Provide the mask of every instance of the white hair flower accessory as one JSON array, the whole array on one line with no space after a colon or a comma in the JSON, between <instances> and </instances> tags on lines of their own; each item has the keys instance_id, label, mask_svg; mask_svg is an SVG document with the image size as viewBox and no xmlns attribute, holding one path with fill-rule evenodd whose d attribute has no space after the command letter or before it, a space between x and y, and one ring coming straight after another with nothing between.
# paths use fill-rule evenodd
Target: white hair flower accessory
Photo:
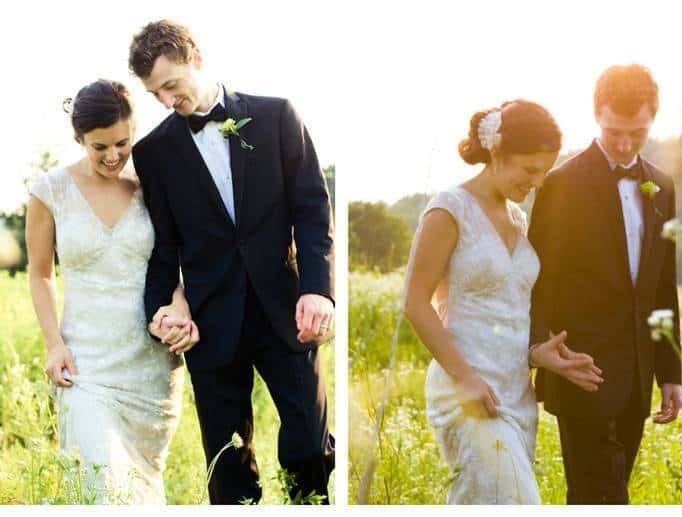
<instances>
[{"instance_id":1,"label":"white hair flower accessory","mask_svg":"<svg viewBox=\"0 0 682 517\"><path fill-rule=\"evenodd\" d=\"M478 126L478 134L479 140L483 148L490 150L499 145L501 141L501 135L499 131L502 121L502 111L497 109L492 111L482 118Z\"/></svg>"},{"instance_id":2,"label":"white hair flower accessory","mask_svg":"<svg viewBox=\"0 0 682 517\"><path fill-rule=\"evenodd\" d=\"M73 113L73 105L74 103L73 98L70 97L65 99L64 100L62 104L63 109L67 114L72 115Z\"/></svg>"},{"instance_id":3,"label":"white hair flower accessory","mask_svg":"<svg viewBox=\"0 0 682 517\"><path fill-rule=\"evenodd\" d=\"M65 112L71 117L73 117L75 107L75 103L78 92L76 92L73 96L65 98L62 104L62 107L64 111Z\"/></svg>"}]
</instances>

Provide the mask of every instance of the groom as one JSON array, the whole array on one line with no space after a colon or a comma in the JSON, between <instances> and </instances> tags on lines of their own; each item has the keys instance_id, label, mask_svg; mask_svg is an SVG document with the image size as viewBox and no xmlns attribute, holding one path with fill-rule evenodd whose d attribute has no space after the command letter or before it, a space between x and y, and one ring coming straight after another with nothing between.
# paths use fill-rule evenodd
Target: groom
<instances>
[{"instance_id":1,"label":"groom","mask_svg":"<svg viewBox=\"0 0 682 517\"><path fill-rule=\"evenodd\" d=\"M531 343L545 341L551 332L568 331L567 343L574 350L590 354L603 372L604 383L594 392L587 392L546 370L537 371L536 390L547 411L557 416L567 485L568 504L628 504L627 486L641 439L645 420L650 413L654 376L661 390L662 408L654 417L654 423L664 424L675 420L681 407L681 362L668 342L652 342L646 319L654 309L673 309L675 322L679 321L676 279L675 243L661 238L662 223L676 216L673 180L638 154L645 144L658 108L658 88L647 69L639 65L612 66L599 77L594 96L594 113L601 131L590 147L551 173L537 194L528 235L540 258L541 272L532 294ZM641 187L647 182L661 189ZM675 325L675 335L679 341L679 325Z\"/></svg>"},{"instance_id":2,"label":"groom","mask_svg":"<svg viewBox=\"0 0 682 517\"><path fill-rule=\"evenodd\" d=\"M191 376L207 463L238 433L244 446L225 450L216 465L209 487L211 504L234 504L247 500L257 503L262 495L253 447L253 418L251 400L254 366L263 378L276 405L281 421L278 443L279 463L296 477L290 495L327 495L327 482L334 465L334 440L327 428L326 400L317 348L329 333L333 315L333 243L328 191L308 132L288 100L236 93L204 76L202 55L186 27L166 20L148 24L133 38L128 66L160 103L175 111L136 145L132 154L155 231L155 243L147 273L145 304L148 321L160 306L168 305L182 269L186 297L202 340L185 354Z\"/></svg>"}]
</instances>

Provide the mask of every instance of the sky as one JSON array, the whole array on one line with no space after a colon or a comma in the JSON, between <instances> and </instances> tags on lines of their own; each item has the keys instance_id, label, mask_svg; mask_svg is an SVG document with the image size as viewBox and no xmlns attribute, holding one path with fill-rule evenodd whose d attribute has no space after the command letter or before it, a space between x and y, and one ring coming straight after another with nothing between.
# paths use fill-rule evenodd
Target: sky
<instances>
[{"instance_id":1,"label":"sky","mask_svg":"<svg viewBox=\"0 0 682 517\"><path fill-rule=\"evenodd\" d=\"M367 6L359 32L376 36L353 73L363 94L353 109L362 130L354 133L356 151L344 153L339 160L338 174L351 177L351 199L394 201L406 194L425 191L433 192L461 182L478 173L482 167L466 165L458 156L457 143L467 135L471 114L519 97L542 103L556 119L564 134L564 150L585 148L597 132L592 109L593 86L600 73L610 65L638 62L649 67L660 87L660 110L650 135L661 139L680 134L682 126L682 71L679 41L680 21L675 4L668 2L589 1L504 2L490 1L456 3L460 10L445 12L426 1L413 4L422 8L405 9L383 17L380 9Z\"/></svg>"},{"instance_id":2,"label":"sky","mask_svg":"<svg viewBox=\"0 0 682 517\"><path fill-rule=\"evenodd\" d=\"M660 85L660 111L650 135L663 139L682 133L682 69L679 58L679 21L673 2L585 1L559 2L489 0L485 2L286 1L118 1L114 3L64 2L49 4L27 0L15 6L0 32L6 66L0 86L5 113L0 129L4 170L0 177L0 211L14 208L27 198L22 183L38 153L50 148L64 165L81 157L81 148L73 142L68 119L60 107L63 99L98 77L121 80L130 87L138 109L138 136L143 136L167 114L127 71L127 51L131 36L148 21L168 16L189 25L203 53L207 74L223 80L235 90L290 98L308 127L323 166L336 163L338 199L394 201L410 192L435 191L473 176L480 169L464 164L457 155L457 142L465 136L472 113L518 97L540 102L555 116L564 133L564 150L586 147L597 131L592 112L593 85L601 71L611 64L637 62L647 65Z\"/></svg>"},{"instance_id":3,"label":"sky","mask_svg":"<svg viewBox=\"0 0 682 517\"><path fill-rule=\"evenodd\" d=\"M135 103L139 137L143 136L169 113L143 87L139 80L129 74L127 66L128 50L132 35L150 21L167 18L182 22L190 28L202 52L207 76L223 81L234 90L255 94L290 98L312 135L322 167L335 163L339 140L336 136L337 107L332 87L338 72L332 50L333 39L328 29L334 12L316 2L216 1L193 0L90 2L38 2L29 0L14 4L10 16L3 17L0 39L6 60L0 85L5 112L0 129L3 163L0 179L0 211L13 209L27 198L22 180L30 171L30 165L43 150L50 149L64 166L83 156L82 148L74 142L69 120L61 108L64 98L75 95L79 88L99 78L116 79L128 85Z\"/></svg>"}]
</instances>

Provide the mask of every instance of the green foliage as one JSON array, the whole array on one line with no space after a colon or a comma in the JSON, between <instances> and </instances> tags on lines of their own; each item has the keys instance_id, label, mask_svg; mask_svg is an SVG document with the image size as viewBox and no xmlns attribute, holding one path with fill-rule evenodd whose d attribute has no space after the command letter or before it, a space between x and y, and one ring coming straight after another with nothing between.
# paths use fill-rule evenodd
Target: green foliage
<instances>
[{"instance_id":1,"label":"green foliage","mask_svg":"<svg viewBox=\"0 0 682 517\"><path fill-rule=\"evenodd\" d=\"M295 483L295 475L285 469L279 469L275 479L279 486L281 496L280 503L286 505L322 505L326 499L326 496L317 494L313 491L305 495L304 496L300 490L292 497L290 493Z\"/></svg>"},{"instance_id":2,"label":"green foliage","mask_svg":"<svg viewBox=\"0 0 682 517\"><path fill-rule=\"evenodd\" d=\"M376 269L381 272L389 272L405 264L407 260L411 243L412 234L405 221L401 217L391 213L384 202L377 203L351 202L348 207L349 227L349 258L351 270L372 270Z\"/></svg>"},{"instance_id":3,"label":"green foliage","mask_svg":"<svg viewBox=\"0 0 682 517\"><path fill-rule=\"evenodd\" d=\"M21 250L22 254L20 262L10 269L10 273L13 277L19 271L25 271L28 261L27 251L25 237L26 211L26 202L24 202L17 210L11 213L0 212L0 226L4 225L12 234L16 240ZM38 174L43 173L55 167L58 163L50 151L45 151L39 157L37 161L31 163L32 175L24 180L24 184L27 188L30 183Z\"/></svg>"},{"instance_id":4,"label":"green foliage","mask_svg":"<svg viewBox=\"0 0 682 517\"><path fill-rule=\"evenodd\" d=\"M450 473L440 454L431 429L426 421L424 391L425 373L431 356L407 326L400 334L397 360L379 442L376 452L377 462L369 500L370 504L441 504L445 502L450 483L456 473ZM388 354L400 301L404 272L395 272L388 275L350 273L349 342L349 453L349 504L356 501L359 485L368 457L368 450L388 364ZM682 504L682 419L667 425L655 425L648 419L640 451L630 483L631 503L636 504ZM543 504L564 504L566 491L556 418L541 409L536 454L535 471ZM660 407L660 394L655 388L653 407Z\"/></svg>"},{"instance_id":5,"label":"green foliage","mask_svg":"<svg viewBox=\"0 0 682 517\"><path fill-rule=\"evenodd\" d=\"M418 225L419 218L426 205L432 196L432 194L420 193L416 193L402 198L390 206L389 210L393 213L400 216L405 220L413 233L415 231Z\"/></svg>"},{"instance_id":6,"label":"green foliage","mask_svg":"<svg viewBox=\"0 0 682 517\"><path fill-rule=\"evenodd\" d=\"M0 394L0 504L88 504L94 501L91 479L98 472L86 472L77 456L59 451L55 411L50 393L51 388L43 371L46 355L43 339L32 307L26 273L18 273L14 279L0 270ZM171 504L208 504L205 487L207 470L189 375L187 375L183 397L183 410L178 429L171 443L164 476L167 502ZM281 486L278 480L277 435L280 421L264 382L257 375L252 398L254 413L254 438L264 490L262 504L278 504L282 502ZM334 348L332 342L321 347L322 369L327 382L328 420L333 430L335 417L334 379ZM110 500L125 502L127 494L107 494ZM59 307L62 299L61 277L59 277ZM332 474L330 493L333 499L334 478Z\"/></svg>"}]
</instances>

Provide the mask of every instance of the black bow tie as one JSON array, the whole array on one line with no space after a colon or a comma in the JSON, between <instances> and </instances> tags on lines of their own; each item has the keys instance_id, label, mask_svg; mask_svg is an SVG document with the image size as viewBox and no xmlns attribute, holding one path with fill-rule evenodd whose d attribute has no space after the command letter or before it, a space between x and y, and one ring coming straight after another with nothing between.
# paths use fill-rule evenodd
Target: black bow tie
<instances>
[{"instance_id":1,"label":"black bow tie","mask_svg":"<svg viewBox=\"0 0 682 517\"><path fill-rule=\"evenodd\" d=\"M207 115L190 115L188 118L188 123L193 133L196 133L202 130L208 121L224 122L228 117L227 111L219 102Z\"/></svg>"},{"instance_id":2,"label":"black bow tie","mask_svg":"<svg viewBox=\"0 0 682 517\"><path fill-rule=\"evenodd\" d=\"M642 170L640 164L636 163L633 167L629 168L625 168L619 165L615 167L614 173L617 175L618 179L628 179L635 180L641 182L642 178Z\"/></svg>"}]
</instances>

